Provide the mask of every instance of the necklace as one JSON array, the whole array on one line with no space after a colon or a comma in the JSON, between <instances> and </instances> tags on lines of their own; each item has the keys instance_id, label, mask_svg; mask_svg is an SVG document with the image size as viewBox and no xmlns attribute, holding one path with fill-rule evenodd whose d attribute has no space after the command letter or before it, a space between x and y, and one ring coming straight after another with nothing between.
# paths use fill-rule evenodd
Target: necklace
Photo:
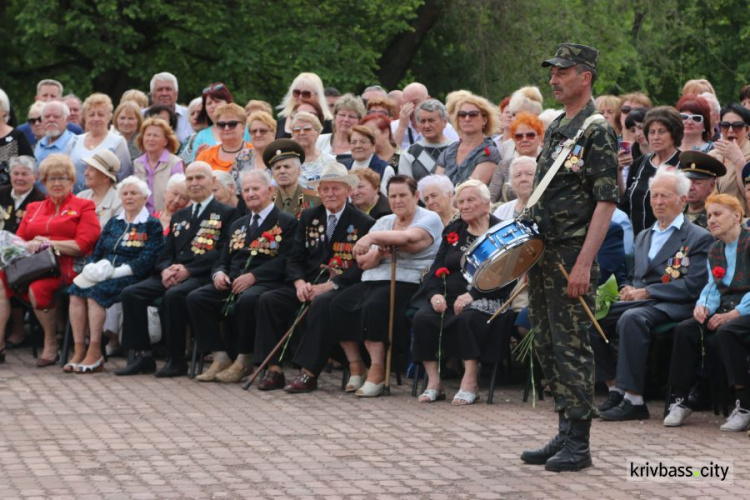
<instances>
[{"instance_id":1,"label":"necklace","mask_svg":"<svg viewBox=\"0 0 750 500\"><path fill-rule=\"evenodd\" d=\"M223 152L229 154L235 154L239 152L243 149L244 149L244 144L243 144L236 150L232 151L228 151L225 149L223 143L220 147Z\"/></svg>"}]
</instances>

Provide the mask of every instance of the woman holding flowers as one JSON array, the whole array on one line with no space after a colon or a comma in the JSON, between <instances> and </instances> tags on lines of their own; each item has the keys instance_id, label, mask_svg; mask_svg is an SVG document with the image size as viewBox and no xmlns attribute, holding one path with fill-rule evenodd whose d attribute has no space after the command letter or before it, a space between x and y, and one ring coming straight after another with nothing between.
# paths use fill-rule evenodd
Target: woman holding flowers
<instances>
[{"instance_id":1,"label":"woman holding flowers","mask_svg":"<svg viewBox=\"0 0 750 500\"><path fill-rule=\"evenodd\" d=\"M709 278L695 306L693 317L682 322L675 328L672 361L669 380L673 390L673 402L664 421L664 426L680 426L692 412L687 396L696 379L700 367L707 375L720 376L707 369L716 364L716 356L705 356L707 340L716 346L730 386L734 387L738 398L737 407L720 430L727 431L744 431L750 423L750 379L748 375L747 355L750 347L750 273L750 233L742 228L743 207L734 196L727 194L712 194L706 201L708 228L716 240L710 250L708 257Z\"/></svg>"},{"instance_id":2,"label":"woman holding flowers","mask_svg":"<svg viewBox=\"0 0 750 500\"><path fill-rule=\"evenodd\" d=\"M453 405L470 405L478 400L478 381L479 363L490 329L487 320L500 306L510 287L506 286L494 292L482 293L469 286L461 270L461 259L468 247L491 227L501 221L490 215L490 191L482 181L468 180L456 188L456 197L460 218L446 226L436 258L415 300L415 304L420 306L413 320L413 360L423 363L428 376L428 387L419 398L419 402L428 403L445 399L439 366L446 353L459 356L464 362L465 370L459 390L453 400Z\"/></svg>"}]
</instances>

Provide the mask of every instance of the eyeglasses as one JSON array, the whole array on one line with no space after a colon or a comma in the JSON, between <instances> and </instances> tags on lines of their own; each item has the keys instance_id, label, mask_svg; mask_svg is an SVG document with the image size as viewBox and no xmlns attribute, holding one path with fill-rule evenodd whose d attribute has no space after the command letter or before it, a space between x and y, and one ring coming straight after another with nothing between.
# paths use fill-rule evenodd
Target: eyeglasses
<instances>
[{"instance_id":1,"label":"eyeglasses","mask_svg":"<svg viewBox=\"0 0 750 500\"><path fill-rule=\"evenodd\" d=\"M702 115L685 113L680 113L680 118L684 121L692 120L693 122L698 123L698 124L703 123L704 118Z\"/></svg>"},{"instance_id":2,"label":"eyeglasses","mask_svg":"<svg viewBox=\"0 0 750 500\"><path fill-rule=\"evenodd\" d=\"M234 130L241 122L236 120L232 120L230 121L220 121L216 122L216 126L220 129L230 130Z\"/></svg>"},{"instance_id":3,"label":"eyeglasses","mask_svg":"<svg viewBox=\"0 0 750 500\"><path fill-rule=\"evenodd\" d=\"M60 176L58 177L48 177L46 181L46 182L51 183L64 183L69 181L71 179L67 176Z\"/></svg>"},{"instance_id":4,"label":"eyeglasses","mask_svg":"<svg viewBox=\"0 0 750 500\"><path fill-rule=\"evenodd\" d=\"M313 94L312 93L312 92L308 90L303 90L295 89L291 92L294 98L299 98L300 96L304 99L311 99Z\"/></svg>"},{"instance_id":5,"label":"eyeglasses","mask_svg":"<svg viewBox=\"0 0 750 500\"><path fill-rule=\"evenodd\" d=\"M204 88L202 92L204 95L207 94L212 91L219 91L225 88L225 84L218 84Z\"/></svg>"},{"instance_id":6,"label":"eyeglasses","mask_svg":"<svg viewBox=\"0 0 750 500\"><path fill-rule=\"evenodd\" d=\"M298 133L303 132L308 133L312 131L314 127L308 125L308 126L301 127L299 126L291 128L293 133Z\"/></svg>"},{"instance_id":7,"label":"eyeglasses","mask_svg":"<svg viewBox=\"0 0 750 500\"><path fill-rule=\"evenodd\" d=\"M353 146L372 144L369 140L365 139L353 139L351 140L350 141L350 145Z\"/></svg>"},{"instance_id":8,"label":"eyeglasses","mask_svg":"<svg viewBox=\"0 0 750 500\"><path fill-rule=\"evenodd\" d=\"M622 114L629 114L633 109L632 107L625 105L626 106L622 106L620 111L621 111Z\"/></svg>"},{"instance_id":9,"label":"eyeglasses","mask_svg":"<svg viewBox=\"0 0 750 500\"><path fill-rule=\"evenodd\" d=\"M384 110L378 110L372 109L367 111L366 115L370 115L379 114L386 116L388 116L388 112Z\"/></svg>"},{"instance_id":10,"label":"eyeglasses","mask_svg":"<svg viewBox=\"0 0 750 500\"><path fill-rule=\"evenodd\" d=\"M37 117L35 118L31 117L28 119L28 123L33 126L36 123L41 123L42 121L42 117Z\"/></svg>"},{"instance_id":11,"label":"eyeglasses","mask_svg":"<svg viewBox=\"0 0 750 500\"><path fill-rule=\"evenodd\" d=\"M473 110L471 111L458 111L456 116L460 119L467 118L467 117L472 119L477 117L481 115L480 111Z\"/></svg>"},{"instance_id":12,"label":"eyeglasses","mask_svg":"<svg viewBox=\"0 0 750 500\"><path fill-rule=\"evenodd\" d=\"M270 132L270 130L268 129L259 128L257 129L250 129L249 132L252 135L264 135Z\"/></svg>"},{"instance_id":13,"label":"eyeglasses","mask_svg":"<svg viewBox=\"0 0 750 500\"><path fill-rule=\"evenodd\" d=\"M519 141L524 139L524 137L528 140L532 140L536 138L537 137L537 133L532 131L533 132L519 133L514 134L515 141Z\"/></svg>"},{"instance_id":14,"label":"eyeglasses","mask_svg":"<svg viewBox=\"0 0 750 500\"><path fill-rule=\"evenodd\" d=\"M739 132L743 130L747 125L742 121L732 122L723 121L719 123L720 130L721 129L727 130L731 127L735 132Z\"/></svg>"}]
</instances>

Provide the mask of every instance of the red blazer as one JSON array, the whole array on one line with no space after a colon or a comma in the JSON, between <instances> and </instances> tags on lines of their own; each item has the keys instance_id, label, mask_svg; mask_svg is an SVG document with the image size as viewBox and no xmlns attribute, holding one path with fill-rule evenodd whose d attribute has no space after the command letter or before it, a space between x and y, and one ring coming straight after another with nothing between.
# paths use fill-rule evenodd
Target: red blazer
<instances>
[{"instance_id":1,"label":"red blazer","mask_svg":"<svg viewBox=\"0 0 750 500\"><path fill-rule=\"evenodd\" d=\"M16 234L28 242L37 236L43 236L53 240L75 240L81 251L81 256L91 254L100 235L101 230L93 201L79 198L70 193L57 208L48 196L44 201L31 203L27 207L26 212ZM64 282L71 282L75 275L73 268L75 257L69 256L59 256L60 271Z\"/></svg>"}]
</instances>

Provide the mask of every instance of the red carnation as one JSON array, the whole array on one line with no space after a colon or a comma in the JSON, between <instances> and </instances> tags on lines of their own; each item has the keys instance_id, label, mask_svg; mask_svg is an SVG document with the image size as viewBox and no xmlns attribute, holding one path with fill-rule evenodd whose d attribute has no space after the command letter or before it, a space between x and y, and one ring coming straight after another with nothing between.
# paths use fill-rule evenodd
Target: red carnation
<instances>
[{"instance_id":1,"label":"red carnation","mask_svg":"<svg viewBox=\"0 0 750 500\"><path fill-rule=\"evenodd\" d=\"M454 245L459 241L459 237L458 233L454 231L446 235L446 241L451 244Z\"/></svg>"},{"instance_id":2,"label":"red carnation","mask_svg":"<svg viewBox=\"0 0 750 500\"><path fill-rule=\"evenodd\" d=\"M450 275L450 270L446 267L442 267L437 269L435 273L436 277L440 278L444 278L449 275Z\"/></svg>"},{"instance_id":3,"label":"red carnation","mask_svg":"<svg viewBox=\"0 0 750 500\"><path fill-rule=\"evenodd\" d=\"M274 235L270 232L268 231L266 231L262 233L262 238L263 238L268 241L271 241L275 239Z\"/></svg>"},{"instance_id":4,"label":"red carnation","mask_svg":"<svg viewBox=\"0 0 750 500\"><path fill-rule=\"evenodd\" d=\"M340 256L336 255L335 254L330 260L328 264L330 268L331 267L335 269L340 269L342 266L342 260Z\"/></svg>"},{"instance_id":5,"label":"red carnation","mask_svg":"<svg viewBox=\"0 0 750 500\"><path fill-rule=\"evenodd\" d=\"M489 157L490 155L490 151L489 147L485 147L484 150L485 155Z\"/></svg>"},{"instance_id":6,"label":"red carnation","mask_svg":"<svg viewBox=\"0 0 750 500\"><path fill-rule=\"evenodd\" d=\"M712 275L717 279L721 279L725 276L726 272L724 268L717 266L712 269Z\"/></svg>"}]
</instances>

